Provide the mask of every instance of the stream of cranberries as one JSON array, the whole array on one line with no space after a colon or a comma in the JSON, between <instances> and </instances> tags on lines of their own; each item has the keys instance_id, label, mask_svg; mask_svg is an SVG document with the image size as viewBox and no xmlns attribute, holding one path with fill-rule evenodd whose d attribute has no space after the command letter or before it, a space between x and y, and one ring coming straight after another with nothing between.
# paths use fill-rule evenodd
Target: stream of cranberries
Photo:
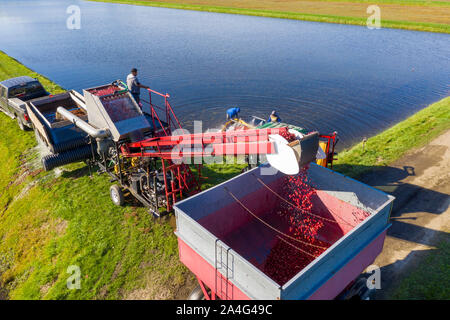
<instances>
[{"instance_id":1,"label":"stream of cranberries","mask_svg":"<svg viewBox=\"0 0 450 320\"><path fill-rule=\"evenodd\" d=\"M263 265L263 272L279 284L283 285L304 268L331 245L317 238L319 230L324 226L325 222L321 219L306 213L311 212L313 205L311 200L312 196L316 193L316 189L308 183L308 175L307 177L308 165L301 169L298 175L285 177L280 194L284 199L288 200L291 204L280 200L275 209L278 215L288 223L289 227L287 233L289 237L281 235L276 237L276 241Z\"/></svg>"}]
</instances>

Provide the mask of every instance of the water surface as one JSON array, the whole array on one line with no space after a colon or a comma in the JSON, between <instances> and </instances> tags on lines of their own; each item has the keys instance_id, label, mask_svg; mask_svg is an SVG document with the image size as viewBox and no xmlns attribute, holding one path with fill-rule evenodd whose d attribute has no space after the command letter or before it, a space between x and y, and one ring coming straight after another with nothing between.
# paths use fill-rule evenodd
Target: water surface
<instances>
[{"instance_id":1,"label":"water surface","mask_svg":"<svg viewBox=\"0 0 450 320\"><path fill-rule=\"evenodd\" d=\"M140 80L156 90L170 93L172 105L185 125L190 129L193 120L204 120L204 128L217 126L224 122L226 108L238 105L244 115L256 115L265 118L275 108L283 120L312 130L317 129L324 133L338 131L341 138L340 147L346 146L379 132L448 94L450 82L450 35L390 29L370 30L365 27L190 11L70 0L1 0L0 5L0 49L66 88L79 90L118 79L124 79L132 67L138 67ZM75 4L81 8L81 30L70 30L66 28L67 6Z\"/></svg>"}]
</instances>

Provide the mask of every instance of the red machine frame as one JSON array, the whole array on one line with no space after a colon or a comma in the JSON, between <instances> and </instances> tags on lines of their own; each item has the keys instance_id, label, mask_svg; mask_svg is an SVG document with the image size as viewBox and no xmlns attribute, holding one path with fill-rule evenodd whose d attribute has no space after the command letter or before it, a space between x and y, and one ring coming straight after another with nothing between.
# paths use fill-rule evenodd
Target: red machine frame
<instances>
[{"instance_id":1,"label":"red machine frame","mask_svg":"<svg viewBox=\"0 0 450 320\"><path fill-rule=\"evenodd\" d=\"M185 158L191 158L207 156L238 155L260 154L273 153L275 149L273 145L268 139L269 134L287 133L288 127L278 128L245 130L243 131L190 134L172 136L173 129L182 129L181 123L175 114L168 100L171 95L161 93L148 88L149 100L140 99L150 107L150 113L154 131L153 137L137 142L121 144L120 149L120 155L127 158L142 157L160 158L165 186L166 210L170 211L174 203L185 194L195 193L201 190L201 176L202 163L197 165L198 176L196 178L189 165L179 161ZM164 108L153 103L152 94L162 97L164 101ZM170 183L170 189L166 173L170 173L173 178ZM175 148L179 148L179 153L174 152ZM160 116L157 111L163 111ZM207 149L208 145L213 149ZM160 129L156 129L159 124Z\"/></svg>"},{"instance_id":2,"label":"red machine frame","mask_svg":"<svg viewBox=\"0 0 450 320\"><path fill-rule=\"evenodd\" d=\"M197 166L198 175L197 179L188 165L182 163L178 164L175 164L170 157L161 157L161 165L164 178L165 188L166 207L167 211L171 210L173 205L176 201L177 193L181 199L183 196L183 191L186 191L195 193L200 191L201 183L201 164ZM154 139L163 138L170 138L172 133L172 128L177 129L182 129L181 123L175 114L168 99L171 96L167 93L164 94L148 88L149 100L142 99L140 100L149 105L150 109L150 113L154 130ZM152 102L152 94L162 97L164 100L164 108L158 106ZM170 191L168 189L167 173L169 173L169 171L174 178L171 182ZM162 120L158 114L157 110L163 111L165 117L165 121ZM158 153L162 152L160 146L154 145ZM149 156L141 154L135 156L140 157ZM121 154L126 157L130 156L126 153ZM158 123L161 129L156 130ZM178 187L174 185L176 180L178 183ZM122 151L124 147L122 146Z\"/></svg>"},{"instance_id":3,"label":"red machine frame","mask_svg":"<svg viewBox=\"0 0 450 320\"><path fill-rule=\"evenodd\" d=\"M151 89L147 89L149 96L148 101L142 98L141 101L149 106L151 119L153 126L153 137L137 142L118 144L119 155L124 158L161 158L161 164L160 168L164 177L166 208L168 212L172 209L174 203L185 195L189 195L200 191L202 175L202 163L197 164L197 177L193 172L189 165L180 161L184 158L191 158L208 156L266 154L275 153L274 144L267 139L270 134L279 134L288 135L288 127L241 130L235 131L178 135L172 136L173 130L183 128L168 100L171 95L161 93ZM322 135L321 139L327 139L327 165L333 161L334 147L336 140L336 133L330 136ZM164 98L164 108L153 103L152 94ZM167 177L168 173L171 177L170 182ZM330 155L330 145L333 150ZM122 173L119 177L122 183Z\"/></svg>"}]
</instances>

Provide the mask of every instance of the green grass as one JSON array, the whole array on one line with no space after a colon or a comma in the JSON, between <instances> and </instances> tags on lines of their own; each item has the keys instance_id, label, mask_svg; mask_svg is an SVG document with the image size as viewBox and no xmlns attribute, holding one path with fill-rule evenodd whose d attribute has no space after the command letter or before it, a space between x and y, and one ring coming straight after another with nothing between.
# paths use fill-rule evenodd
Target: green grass
<instances>
[{"instance_id":1,"label":"green grass","mask_svg":"<svg viewBox=\"0 0 450 320\"><path fill-rule=\"evenodd\" d=\"M168 298L173 297L176 287L184 284L186 270L178 261L177 244L171 228L168 224L153 221L143 208L129 206L122 208L115 207L111 202L108 195L109 181L103 176L89 177L83 164L78 164L71 167L71 171L61 177L36 185L21 199L14 201L2 215L0 233L3 237L0 252L4 254L12 249L12 257L9 269L2 274L3 281L9 286L11 299L96 299L121 298L126 292L146 285L145 277L150 275L156 280L152 285L156 295L163 290ZM76 265L80 267L82 274L81 290L67 290L66 283L68 275L66 271L69 265ZM42 291L48 285L48 291Z\"/></svg>"},{"instance_id":2,"label":"green grass","mask_svg":"<svg viewBox=\"0 0 450 320\"><path fill-rule=\"evenodd\" d=\"M422 262L404 279L400 283L389 298L392 299L443 299L450 300L450 288L448 285L450 282L450 243L447 236L447 241L443 241L438 244L436 249L432 250Z\"/></svg>"},{"instance_id":3,"label":"green grass","mask_svg":"<svg viewBox=\"0 0 450 320\"><path fill-rule=\"evenodd\" d=\"M410 117L385 131L375 136L368 139L364 148L362 142L343 152L338 155L338 159L335 163L334 169L346 175L357 178L376 167L383 166L390 164L401 157L408 151L414 148L420 147L426 144L445 131L450 129L450 97L446 97L438 102L434 103Z\"/></svg>"},{"instance_id":4,"label":"green grass","mask_svg":"<svg viewBox=\"0 0 450 320\"><path fill-rule=\"evenodd\" d=\"M200 11L222 13L255 16L299 20L356 25L367 26L367 17L362 18L334 15L312 14L293 12L274 11L270 10L255 9L239 8L220 6L185 4L147 1L132 0L88 0L95 2L106 2L137 5L178 9ZM382 19L382 27L431 32L450 33L450 24L445 24L401 21L387 20ZM441 6L448 6L448 3L439 1L433 2L422 1L424 2L413 2L419 4ZM405 1L385 0L391 3L411 4L409 1ZM346 1L349 2L360 2L358 1Z\"/></svg>"}]
</instances>

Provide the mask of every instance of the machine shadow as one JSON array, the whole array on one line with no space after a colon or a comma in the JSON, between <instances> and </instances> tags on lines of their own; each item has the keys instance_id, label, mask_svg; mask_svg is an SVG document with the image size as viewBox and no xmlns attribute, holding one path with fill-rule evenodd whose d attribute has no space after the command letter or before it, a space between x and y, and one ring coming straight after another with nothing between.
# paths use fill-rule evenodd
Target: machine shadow
<instances>
[{"instance_id":1,"label":"machine shadow","mask_svg":"<svg viewBox=\"0 0 450 320\"><path fill-rule=\"evenodd\" d=\"M96 175L100 167L94 166L89 169L88 165L84 166L73 170L68 171L64 171L61 175L63 178L74 179ZM140 202L128 192L124 193L125 200L124 207L144 207L144 205ZM108 193L109 191L109 187L105 188L103 192ZM104 178L110 178L106 173Z\"/></svg>"},{"instance_id":2,"label":"machine shadow","mask_svg":"<svg viewBox=\"0 0 450 320\"><path fill-rule=\"evenodd\" d=\"M450 241L450 233L443 231L436 230L425 227L399 221L395 219L391 219L392 225L387 234L391 237L412 242L423 245L431 246L435 245L436 241L435 239L447 239L447 241Z\"/></svg>"},{"instance_id":3,"label":"machine shadow","mask_svg":"<svg viewBox=\"0 0 450 320\"><path fill-rule=\"evenodd\" d=\"M87 165L73 170L67 171L62 171L64 172L60 175L64 178L67 178L76 179L84 176L88 176L92 173L89 171L89 167Z\"/></svg>"},{"instance_id":4,"label":"machine shadow","mask_svg":"<svg viewBox=\"0 0 450 320\"><path fill-rule=\"evenodd\" d=\"M445 237L449 237L450 234L442 231L438 231L415 224L413 222L425 213L438 215L444 213L448 208L449 202L449 195L402 181L416 174L413 167L405 166L403 169L394 167L384 166L375 166L371 167L361 166L354 166L350 169L348 165L336 165L333 170L348 172L349 169L355 172L366 172L365 174L356 179L360 181L383 191L396 197L391 214L391 219L392 226L388 230L387 235L399 239L424 245L433 245L433 239ZM410 215L417 212L417 218Z\"/></svg>"},{"instance_id":5,"label":"machine shadow","mask_svg":"<svg viewBox=\"0 0 450 320\"><path fill-rule=\"evenodd\" d=\"M400 215L405 213L424 212L435 214L440 214L446 211L448 206L447 200L449 196L443 193L405 182L402 181L410 176L415 176L415 171L414 167L404 165L403 169L395 167L383 166L366 166L358 165L336 164L332 169L338 172L350 172L355 173L364 172L364 174L357 176L355 179L389 194L396 198L394 202L391 217L402 219ZM408 206L409 202L419 195L423 198L436 203L440 203L445 204L442 206L431 206L425 201L418 202L413 206ZM349 177L355 176L353 173Z\"/></svg>"}]
</instances>

